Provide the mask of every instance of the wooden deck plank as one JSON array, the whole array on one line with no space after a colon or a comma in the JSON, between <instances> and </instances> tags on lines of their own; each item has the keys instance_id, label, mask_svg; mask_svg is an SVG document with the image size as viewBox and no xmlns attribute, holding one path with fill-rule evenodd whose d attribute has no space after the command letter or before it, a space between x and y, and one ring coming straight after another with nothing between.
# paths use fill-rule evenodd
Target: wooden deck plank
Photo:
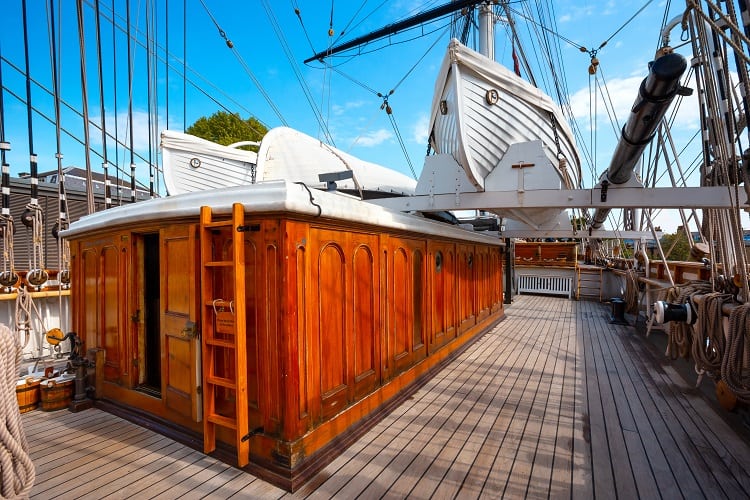
<instances>
[{"instance_id":1,"label":"wooden deck plank","mask_svg":"<svg viewBox=\"0 0 750 500\"><path fill-rule=\"evenodd\" d=\"M606 335L606 341L601 344L610 350L610 358L614 364L621 383L622 395L628 412L633 428L625 429L628 440L636 440L637 454L632 454L633 443L628 443L628 448L635 475L638 479L636 484L640 496L652 498L662 495L672 499L681 495L680 487L673 473L668 459L654 429L662 426L660 417L656 414L648 415L643 401L654 388L646 384L636 376L641 368L637 359L633 359L624 352L626 342L620 341L621 338L627 339L630 334L624 327L609 325L611 330L601 329L607 333L616 331L617 335ZM668 445L670 450L677 450L670 441ZM693 489L692 493L696 494L699 492Z\"/></svg>"},{"instance_id":2,"label":"wooden deck plank","mask_svg":"<svg viewBox=\"0 0 750 500\"><path fill-rule=\"evenodd\" d=\"M616 445L609 440L605 416L611 414L605 410L603 401L608 397L609 392L606 386L600 384L596 355L598 351L594 349L591 339L597 334L597 329L592 322L593 313L586 306L587 302L579 302L579 328L581 328L584 348L584 364L585 392L587 396L587 414L584 414L584 433L588 429L589 442L591 457L591 473L593 481L593 492L595 497L605 497L611 494L615 484L615 479L610 451L611 447ZM603 360L598 360L600 366Z\"/></svg>"},{"instance_id":3,"label":"wooden deck plank","mask_svg":"<svg viewBox=\"0 0 750 500\"><path fill-rule=\"evenodd\" d=\"M459 496L474 496L481 495L483 490L490 492L500 492L504 490L511 470L504 458L516 452L517 436L512 434L514 428L523 424L523 416L519 415L519 421L514 421L514 417L527 387L540 353L536 345L547 333L552 324L546 319L543 311L538 310L527 320L521 322L514 338L510 336L506 341L517 342L518 356L513 357L513 364L509 370L511 377L504 379L503 390L496 395L500 398L492 403L499 409L489 420L486 431L478 434L485 437L481 448L471 467L470 472L458 493ZM534 303L541 299L536 297L529 305L536 310ZM500 462L496 464L500 453ZM529 335L532 331L537 335Z\"/></svg>"},{"instance_id":4,"label":"wooden deck plank","mask_svg":"<svg viewBox=\"0 0 750 500\"><path fill-rule=\"evenodd\" d=\"M438 498L519 497L662 497L747 497L750 493L750 447L744 435L738 435L712 404L683 381L673 368L663 365L663 357L629 328L608 325L606 305L524 294L506 309L507 319L476 342L293 495L176 442L96 409L74 414L64 411L49 413L35 411L22 415L38 475L32 498L268 498L431 497ZM80 476L69 473L71 463Z\"/></svg>"},{"instance_id":5,"label":"wooden deck plank","mask_svg":"<svg viewBox=\"0 0 750 500\"><path fill-rule=\"evenodd\" d=\"M562 410L564 396L564 385L567 366L572 360L568 355L568 341L575 330L570 326L575 323L571 303L562 303L555 336L556 338L550 354L554 361L550 376L542 394L545 410L542 418L539 437L534 453L532 473L529 482L528 496L538 496L570 497L570 477L572 461L570 439L564 436L572 436L572 413L566 418ZM558 474L566 480L553 482L555 466L560 469Z\"/></svg>"},{"instance_id":6,"label":"wooden deck plank","mask_svg":"<svg viewBox=\"0 0 750 500\"><path fill-rule=\"evenodd\" d=\"M503 346L496 344L494 349L487 349L473 357L467 357L467 362L481 364L477 372L482 374L464 403L467 411L459 421L449 423L448 427L452 432L444 447L436 453L428 468L420 479L413 487L411 491L426 495L439 489L442 496L451 496L458 490L469 472L473 460L469 460L481 447L479 440L470 440L471 436L477 435L477 426L491 415L491 405L499 387L498 380L501 367L494 361L509 357L510 342Z\"/></svg>"},{"instance_id":7,"label":"wooden deck plank","mask_svg":"<svg viewBox=\"0 0 750 500\"><path fill-rule=\"evenodd\" d=\"M661 373L649 371L655 375L655 387L660 396L659 400L659 409L664 414L668 429L673 435L688 463L688 474L695 476L699 486L707 497L717 493L730 498L744 497L749 494L725 466L720 455L711 444L714 435L702 419L695 416L695 409L686 401L695 396L695 390L687 385L677 373L670 374L671 369L666 365ZM701 410L707 413L716 413L713 409L705 407ZM725 434L718 440L726 440ZM678 476L678 482L685 476Z\"/></svg>"},{"instance_id":8,"label":"wooden deck plank","mask_svg":"<svg viewBox=\"0 0 750 500\"><path fill-rule=\"evenodd\" d=\"M79 457L74 460L61 462L57 469L39 475L39 481L43 481L48 491L53 491L57 494L66 492L71 489L81 486L89 486L103 473L118 467L122 464L130 461L129 455L142 448L147 447L155 443L160 446L164 444L165 437L153 433L134 432L121 440L113 440L89 455L81 453ZM92 461L92 456L97 459ZM75 474L70 473L75 470Z\"/></svg>"},{"instance_id":9,"label":"wooden deck plank","mask_svg":"<svg viewBox=\"0 0 750 500\"><path fill-rule=\"evenodd\" d=\"M542 428L551 378L549 374L550 360L554 363L553 345L558 335L556 322L548 319L558 319L564 302L557 302L553 308L545 310L544 326L533 346L537 353L536 361L526 382L525 386L511 419L507 432L502 441L489 479L483 489L484 494L495 491L494 477L498 479L497 485L498 491L502 491L504 496L548 496L549 477L531 486L531 477ZM500 490L501 478L505 481ZM529 492L530 487L535 493Z\"/></svg>"},{"instance_id":10,"label":"wooden deck plank","mask_svg":"<svg viewBox=\"0 0 750 500\"><path fill-rule=\"evenodd\" d=\"M635 498L640 494L648 498L657 493L653 487L655 481L639 436L636 431L636 425L627 399L624 392L621 376L612 355L611 345L618 342L617 337L610 334L618 326L609 324L609 313L595 310L592 303L588 303L591 314L588 321L596 327L594 336L590 338L597 362L597 376L603 396L602 403L605 414L612 467L614 473L617 495L626 498ZM636 483L636 475L639 479Z\"/></svg>"},{"instance_id":11,"label":"wooden deck plank","mask_svg":"<svg viewBox=\"0 0 750 500\"><path fill-rule=\"evenodd\" d=\"M710 405L702 394L691 386L675 371L673 367L669 366L664 371L665 376L668 376L673 388L681 388L683 396L680 401L687 414L689 414L696 427L700 428L707 444L711 446L715 454L725 465L727 470L745 493L750 495L750 476L747 471L750 471L750 457L744 451L744 447L736 440L726 440L721 438L733 432L726 419L716 412L711 410Z\"/></svg>"},{"instance_id":12,"label":"wooden deck plank","mask_svg":"<svg viewBox=\"0 0 750 500\"><path fill-rule=\"evenodd\" d=\"M390 494L406 496L418 492L419 495L425 495L441 486L443 478L451 468L460 449L454 445L466 440L478 423L480 412L485 415L489 404L482 401L485 397L497 372L495 361L501 354L496 350L486 350L472 357L467 357L463 364L467 367L465 373L472 373L456 392L466 394L460 404L446 405L442 409L450 409L450 412L441 412L438 416L445 416L427 429L428 439L430 434L435 435L412 461L408 468L389 490ZM473 412L475 417L470 417Z\"/></svg>"},{"instance_id":13,"label":"wooden deck plank","mask_svg":"<svg viewBox=\"0 0 750 500\"><path fill-rule=\"evenodd\" d=\"M127 491L134 482L141 478L153 473L164 466L164 457L169 457L176 461L190 453L190 449L176 442L169 440L166 446L154 450L150 450L141 457L119 468L105 474L101 477L103 484L97 485L97 489L85 492L73 490L70 492L82 499L93 499L109 497L122 497L122 492Z\"/></svg>"},{"instance_id":14,"label":"wooden deck plank","mask_svg":"<svg viewBox=\"0 0 750 500\"><path fill-rule=\"evenodd\" d=\"M575 382L568 385L574 392L573 401L574 409L573 448L573 468L571 489L573 498L589 499L594 497L595 487L592 464L594 460L591 446L592 434L589 404L589 380L587 363L591 356L591 350L587 348L587 342L585 337L589 332L584 326L581 319L582 303L578 302L575 307L576 315L575 326L576 330L575 341L575 361L574 372Z\"/></svg>"},{"instance_id":15,"label":"wooden deck plank","mask_svg":"<svg viewBox=\"0 0 750 500\"><path fill-rule=\"evenodd\" d=\"M550 481L550 495L556 497L575 497L574 482L574 465L576 461L576 450L575 446L576 432L576 419L577 377L576 371L577 349L576 320L574 307L571 305L561 329L562 340L560 346L562 357L562 372L559 376L559 391L554 394L559 399L557 421L557 431L554 444L555 450L552 459L552 473ZM548 421L554 419L554 415Z\"/></svg>"}]
</instances>

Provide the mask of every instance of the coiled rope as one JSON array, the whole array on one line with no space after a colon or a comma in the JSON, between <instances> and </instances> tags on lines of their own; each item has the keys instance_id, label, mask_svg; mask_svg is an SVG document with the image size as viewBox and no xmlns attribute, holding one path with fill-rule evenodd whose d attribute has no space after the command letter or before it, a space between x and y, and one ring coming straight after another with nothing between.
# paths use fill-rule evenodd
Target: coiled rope
<instances>
[{"instance_id":1,"label":"coiled rope","mask_svg":"<svg viewBox=\"0 0 750 500\"><path fill-rule=\"evenodd\" d=\"M35 476L35 468L28 454L28 447L15 394L22 349L7 326L0 324L0 403L2 410L0 414L0 497L5 498L27 497L32 488Z\"/></svg>"},{"instance_id":2,"label":"coiled rope","mask_svg":"<svg viewBox=\"0 0 750 500\"><path fill-rule=\"evenodd\" d=\"M638 273L635 269L631 268L627 270L625 277L625 282L626 286L625 293L626 312L630 314L637 315L639 311L639 299L638 276L644 273Z\"/></svg>"},{"instance_id":3,"label":"coiled rope","mask_svg":"<svg viewBox=\"0 0 750 500\"><path fill-rule=\"evenodd\" d=\"M723 321L722 310L723 303L732 302L732 295L715 292L704 296L698 307L698 318L694 328L694 333L692 345L692 354L695 364L695 369L699 376L697 383L699 385L705 372L713 379L719 378L721 374L722 361L724 357L726 343L722 325Z\"/></svg>"},{"instance_id":4,"label":"coiled rope","mask_svg":"<svg viewBox=\"0 0 750 500\"><path fill-rule=\"evenodd\" d=\"M750 308L750 303L746 303L732 311L729 318L729 328L727 338L727 351L721 366L721 378L741 402L750 403L750 367L745 366L746 360L747 337L750 333L750 322L749 318Z\"/></svg>"},{"instance_id":5,"label":"coiled rope","mask_svg":"<svg viewBox=\"0 0 750 500\"><path fill-rule=\"evenodd\" d=\"M673 359L677 359L677 357L688 357L692 343L692 326L686 323L671 321L668 336L668 342L666 354ZM667 292L667 301L673 303L685 304L690 298L690 296L696 293L706 294L713 291L710 282L695 280L678 287L677 286L669 288Z\"/></svg>"}]
</instances>

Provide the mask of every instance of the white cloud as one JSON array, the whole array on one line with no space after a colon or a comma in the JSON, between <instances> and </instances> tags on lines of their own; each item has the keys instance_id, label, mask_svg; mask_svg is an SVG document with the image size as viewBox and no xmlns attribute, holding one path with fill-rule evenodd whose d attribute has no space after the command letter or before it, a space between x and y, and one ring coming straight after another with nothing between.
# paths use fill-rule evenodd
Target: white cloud
<instances>
[{"instance_id":1,"label":"white cloud","mask_svg":"<svg viewBox=\"0 0 750 500\"><path fill-rule=\"evenodd\" d=\"M565 23L570 21L572 20L572 16L569 14L564 14L559 18L559 22L561 23Z\"/></svg>"},{"instance_id":2,"label":"white cloud","mask_svg":"<svg viewBox=\"0 0 750 500\"><path fill-rule=\"evenodd\" d=\"M419 144L426 144L428 139L429 116L425 113L421 113L418 117L416 121L413 126L412 133L412 140Z\"/></svg>"},{"instance_id":3,"label":"white cloud","mask_svg":"<svg viewBox=\"0 0 750 500\"><path fill-rule=\"evenodd\" d=\"M110 153L115 147L129 150L130 144L130 128L127 110L116 114L107 113L105 117L106 121L107 143ZM149 116L148 111L133 109L133 145L134 151L142 155L147 155L149 147ZM99 109L93 109L90 115L89 135L92 148L101 153L102 139L102 133L100 127ZM160 115L158 123L156 117L152 117L151 127L155 134L152 138L152 150L158 154L159 146L159 132L165 128L164 117ZM117 132L118 145L114 142L115 132Z\"/></svg>"},{"instance_id":4,"label":"white cloud","mask_svg":"<svg viewBox=\"0 0 750 500\"><path fill-rule=\"evenodd\" d=\"M644 75L611 79L597 97L596 114L595 118L599 129L608 130L610 121L610 117L604 104L602 94L610 101L619 125L618 129L623 126L629 115ZM675 127L682 129L694 129L699 126L699 110L695 93L691 96L683 98L675 120ZM589 121L591 100L588 87L584 87L570 96L571 107L575 118L582 124L586 124L587 129L591 128ZM671 116L671 107L666 116Z\"/></svg>"},{"instance_id":5,"label":"white cloud","mask_svg":"<svg viewBox=\"0 0 750 500\"><path fill-rule=\"evenodd\" d=\"M362 134L353 142L352 146L371 147L377 146L393 138L393 133L385 129L380 129L363 134Z\"/></svg>"},{"instance_id":6,"label":"white cloud","mask_svg":"<svg viewBox=\"0 0 750 500\"><path fill-rule=\"evenodd\" d=\"M340 116L344 114L349 111L360 108L366 103L362 100L357 101L348 101L342 105L338 104L334 104L331 106L331 110L334 116Z\"/></svg>"}]
</instances>

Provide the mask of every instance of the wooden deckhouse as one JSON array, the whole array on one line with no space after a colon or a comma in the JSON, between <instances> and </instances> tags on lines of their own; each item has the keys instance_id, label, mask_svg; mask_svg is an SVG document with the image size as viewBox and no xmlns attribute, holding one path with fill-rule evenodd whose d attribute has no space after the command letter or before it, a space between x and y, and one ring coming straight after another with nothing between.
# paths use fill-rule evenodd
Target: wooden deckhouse
<instances>
[{"instance_id":1,"label":"wooden deckhouse","mask_svg":"<svg viewBox=\"0 0 750 500\"><path fill-rule=\"evenodd\" d=\"M84 217L65 234L71 245L73 329L81 335L87 349L104 349L104 363L96 367L105 380L99 397L105 405L203 441L205 452L232 452L236 464L288 489L294 489L423 382L435 369L503 317L502 245L498 240L452 226L394 212L342 195L309 190L303 185L280 181L157 199Z\"/></svg>"}]
</instances>

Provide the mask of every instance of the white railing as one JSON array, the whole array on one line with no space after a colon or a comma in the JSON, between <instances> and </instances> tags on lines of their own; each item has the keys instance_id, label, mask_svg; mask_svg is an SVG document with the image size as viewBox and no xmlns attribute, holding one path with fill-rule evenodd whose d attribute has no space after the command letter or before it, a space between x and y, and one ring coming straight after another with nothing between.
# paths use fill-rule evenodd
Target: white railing
<instances>
[{"instance_id":1,"label":"white railing","mask_svg":"<svg viewBox=\"0 0 750 500\"><path fill-rule=\"evenodd\" d=\"M517 289L519 294L526 292L531 293L559 295L563 295L570 299L573 291L573 278L560 276L546 276L521 274L517 276Z\"/></svg>"}]
</instances>

